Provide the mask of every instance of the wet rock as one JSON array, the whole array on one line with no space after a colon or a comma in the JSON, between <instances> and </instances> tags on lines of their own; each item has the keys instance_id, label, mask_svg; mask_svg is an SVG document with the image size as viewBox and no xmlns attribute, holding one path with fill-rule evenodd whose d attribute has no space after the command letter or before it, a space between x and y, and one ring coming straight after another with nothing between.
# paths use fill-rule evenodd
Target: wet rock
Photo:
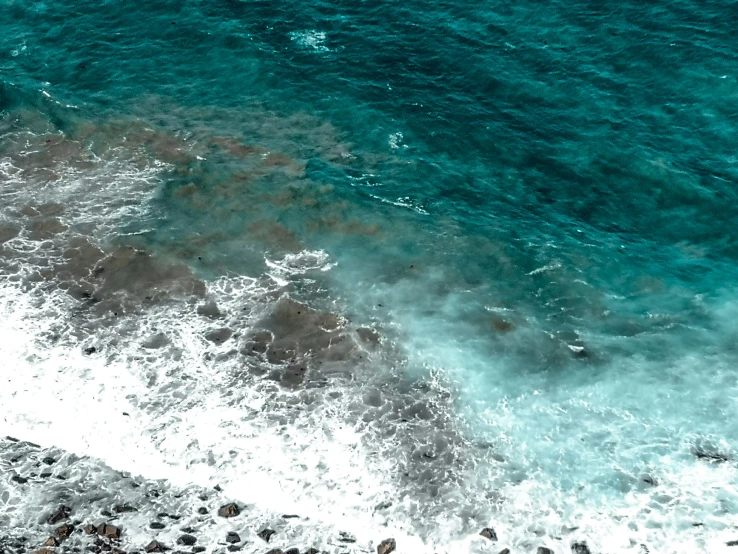
<instances>
[{"instance_id":1,"label":"wet rock","mask_svg":"<svg viewBox=\"0 0 738 554\"><path fill-rule=\"evenodd\" d=\"M194 535L185 534L180 536L177 540L177 544L181 545L190 546L194 545L197 541L197 539Z\"/></svg>"},{"instance_id":2,"label":"wet rock","mask_svg":"<svg viewBox=\"0 0 738 554\"><path fill-rule=\"evenodd\" d=\"M96 347L92 346L93 347L88 347L84 349L84 353L87 355L90 355L96 352L97 351Z\"/></svg>"},{"instance_id":3,"label":"wet rock","mask_svg":"<svg viewBox=\"0 0 738 554\"><path fill-rule=\"evenodd\" d=\"M98 526L97 531L98 535L105 537L109 539L116 539L120 538L121 529L118 527L104 523Z\"/></svg>"},{"instance_id":4,"label":"wet rock","mask_svg":"<svg viewBox=\"0 0 738 554\"><path fill-rule=\"evenodd\" d=\"M187 534L192 534L196 533L196 530L194 528L187 526L189 527L184 527L179 530L183 531L181 532Z\"/></svg>"},{"instance_id":5,"label":"wet rock","mask_svg":"<svg viewBox=\"0 0 738 554\"><path fill-rule=\"evenodd\" d=\"M197 511L200 515L207 515L208 513L208 509L204 507L200 507ZM229 516L225 516L223 517L227 517Z\"/></svg>"},{"instance_id":6,"label":"wet rock","mask_svg":"<svg viewBox=\"0 0 738 554\"><path fill-rule=\"evenodd\" d=\"M83 529L85 533L89 535L96 534L97 530L96 526L91 524L87 524Z\"/></svg>"},{"instance_id":7,"label":"wet rock","mask_svg":"<svg viewBox=\"0 0 738 554\"><path fill-rule=\"evenodd\" d=\"M75 528L72 524L65 524L55 529L55 533L59 538L63 539L67 539L71 535Z\"/></svg>"},{"instance_id":8,"label":"wet rock","mask_svg":"<svg viewBox=\"0 0 738 554\"><path fill-rule=\"evenodd\" d=\"M505 548L498 553L499 554L510 554L510 552L511 552L509 548Z\"/></svg>"},{"instance_id":9,"label":"wet rock","mask_svg":"<svg viewBox=\"0 0 738 554\"><path fill-rule=\"evenodd\" d=\"M223 316L222 315L216 303L214 302L208 302L197 307L197 314L211 319L217 319Z\"/></svg>"},{"instance_id":10,"label":"wet rock","mask_svg":"<svg viewBox=\"0 0 738 554\"><path fill-rule=\"evenodd\" d=\"M170 549L158 541L154 540L144 547L145 552L149 553L164 552Z\"/></svg>"},{"instance_id":11,"label":"wet rock","mask_svg":"<svg viewBox=\"0 0 738 554\"><path fill-rule=\"evenodd\" d=\"M33 552L32 554L54 554L54 551L48 548L43 548Z\"/></svg>"},{"instance_id":12,"label":"wet rock","mask_svg":"<svg viewBox=\"0 0 738 554\"><path fill-rule=\"evenodd\" d=\"M537 548L536 554L555 554L554 551L546 547L541 546Z\"/></svg>"},{"instance_id":13,"label":"wet rock","mask_svg":"<svg viewBox=\"0 0 738 554\"><path fill-rule=\"evenodd\" d=\"M273 550L269 550L266 554L284 554L282 550L280 549L271 549Z\"/></svg>"},{"instance_id":14,"label":"wet rock","mask_svg":"<svg viewBox=\"0 0 738 554\"><path fill-rule=\"evenodd\" d=\"M377 547L377 554L389 554L396 549L396 542L394 538L389 538L382 541Z\"/></svg>"},{"instance_id":15,"label":"wet rock","mask_svg":"<svg viewBox=\"0 0 738 554\"><path fill-rule=\"evenodd\" d=\"M52 465L57 462L56 461L53 457L44 457L41 462L47 465Z\"/></svg>"},{"instance_id":16,"label":"wet rock","mask_svg":"<svg viewBox=\"0 0 738 554\"><path fill-rule=\"evenodd\" d=\"M586 542L582 541L583 542L574 542L571 546L571 550L573 554L591 554L590 550Z\"/></svg>"},{"instance_id":17,"label":"wet rock","mask_svg":"<svg viewBox=\"0 0 738 554\"><path fill-rule=\"evenodd\" d=\"M201 552L203 552L207 550L205 547L201 546L193 546L192 551L193 554L197 554Z\"/></svg>"},{"instance_id":18,"label":"wet rock","mask_svg":"<svg viewBox=\"0 0 738 554\"><path fill-rule=\"evenodd\" d=\"M728 546L738 546L738 540L732 540L734 541L729 541L725 544Z\"/></svg>"},{"instance_id":19,"label":"wet rock","mask_svg":"<svg viewBox=\"0 0 738 554\"><path fill-rule=\"evenodd\" d=\"M496 541L499 539L498 538L494 529L488 527L488 528L481 529L483 530L478 534L483 537L492 541Z\"/></svg>"},{"instance_id":20,"label":"wet rock","mask_svg":"<svg viewBox=\"0 0 738 554\"><path fill-rule=\"evenodd\" d=\"M297 548L291 548L285 551L284 550L284 554L300 554L299 549Z\"/></svg>"},{"instance_id":21,"label":"wet rock","mask_svg":"<svg viewBox=\"0 0 738 554\"><path fill-rule=\"evenodd\" d=\"M239 506L235 503L228 503L228 504L221 506L218 511L218 516L226 518L238 516L240 514L240 510Z\"/></svg>"},{"instance_id":22,"label":"wet rock","mask_svg":"<svg viewBox=\"0 0 738 554\"><path fill-rule=\"evenodd\" d=\"M233 544L235 545L229 545L226 549L230 552L236 552L241 550L241 546L237 545Z\"/></svg>"},{"instance_id":23,"label":"wet rock","mask_svg":"<svg viewBox=\"0 0 738 554\"><path fill-rule=\"evenodd\" d=\"M312 548L308 548L310 549L306 550L305 554L320 554L320 552L318 549Z\"/></svg>"},{"instance_id":24,"label":"wet rock","mask_svg":"<svg viewBox=\"0 0 738 554\"><path fill-rule=\"evenodd\" d=\"M274 534L277 532L273 530L268 528L265 528L257 533L257 537L258 536L266 542L270 542L269 541Z\"/></svg>"},{"instance_id":25,"label":"wet rock","mask_svg":"<svg viewBox=\"0 0 738 554\"><path fill-rule=\"evenodd\" d=\"M299 515L291 514L283 514L281 517L284 519L296 519L300 517Z\"/></svg>"},{"instance_id":26,"label":"wet rock","mask_svg":"<svg viewBox=\"0 0 738 554\"><path fill-rule=\"evenodd\" d=\"M213 343L218 344L222 344L231 338L233 334L233 330L226 328L220 328L209 332L204 335L205 339Z\"/></svg>"},{"instance_id":27,"label":"wet rock","mask_svg":"<svg viewBox=\"0 0 738 554\"><path fill-rule=\"evenodd\" d=\"M240 542L241 540L240 536L238 533L234 532L229 532L226 536L226 542L231 544Z\"/></svg>"},{"instance_id":28,"label":"wet rock","mask_svg":"<svg viewBox=\"0 0 738 554\"><path fill-rule=\"evenodd\" d=\"M59 546L60 543L58 539L54 537L50 537L41 545L44 547L54 547Z\"/></svg>"},{"instance_id":29,"label":"wet rock","mask_svg":"<svg viewBox=\"0 0 738 554\"><path fill-rule=\"evenodd\" d=\"M158 530L163 529L166 527L164 523L158 522L151 522L149 526L151 529L155 529Z\"/></svg>"},{"instance_id":30,"label":"wet rock","mask_svg":"<svg viewBox=\"0 0 738 554\"><path fill-rule=\"evenodd\" d=\"M118 514L125 513L137 512L138 511L135 507L128 505L118 505L114 506L113 511Z\"/></svg>"},{"instance_id":31,"label":"wet rock","mask_svg":"<svg viewBox=\"0 0 738 554\"><path fill-rule=\"evenodd\" d=\"M28 479L20 476L18 475L13 475L11 478L11 480L15 482L20 484L24 484L28 482Z\"/></svg>"},{"instance_id":32,"label":"wet rock","mask_svg":"<svg viewBox=\"0 0 738 554\"><path fill-rule=\"evenodd\" d=\"M71 508L64 505L60 505L47 519L47 523L52 525L64 520L68 518L71 513Z\"/></svg>"}]
</instances>

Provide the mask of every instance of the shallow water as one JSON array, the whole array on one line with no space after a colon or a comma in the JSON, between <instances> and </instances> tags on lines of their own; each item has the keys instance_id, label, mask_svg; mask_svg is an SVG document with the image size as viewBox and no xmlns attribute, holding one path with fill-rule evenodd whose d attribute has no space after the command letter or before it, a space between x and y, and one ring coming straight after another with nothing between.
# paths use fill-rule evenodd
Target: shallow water
<instances>
[{"instance_id":1,"label":"shallow water","mask_svg":"<svg viewBox=\"0 0 738 554\"><path fill-rule=\"evenodd\" d=\"M738 81L733 8L726 3L540 3L486 4L214 2L196 1L142 5L9 2L0 7L0 251L3 373L3 431L179 486L224 484L234 497L271 511L310 511L321 527L352 532L363 546L394 533L401 551L534 551L541 544L566 553L574 540L586 540L594 552L720 552L738 531L736 472L736 219ZM474 535L491 524L501 540L493 545Z\"/></svg>"}]
</instances>

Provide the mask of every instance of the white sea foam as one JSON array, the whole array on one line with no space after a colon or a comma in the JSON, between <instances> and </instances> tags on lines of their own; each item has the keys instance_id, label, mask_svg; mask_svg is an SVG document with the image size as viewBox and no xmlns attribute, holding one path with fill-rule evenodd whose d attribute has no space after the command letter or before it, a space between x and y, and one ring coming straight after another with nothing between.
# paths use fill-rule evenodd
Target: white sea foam
<instances>
[{"instance_id":1,"label":"white sea foam","mask_svg":"<svg viewBox=\"0 0 738 554\"><path fill-rule=\"evenodd\" d=\"M305 48L311 49L317 52L328 52L329 48L325 44L327 36L325 32L314 30L304 30L300 31L292 31L289 35L292 40L301 46Z\"/></svg>"}]
</instances>

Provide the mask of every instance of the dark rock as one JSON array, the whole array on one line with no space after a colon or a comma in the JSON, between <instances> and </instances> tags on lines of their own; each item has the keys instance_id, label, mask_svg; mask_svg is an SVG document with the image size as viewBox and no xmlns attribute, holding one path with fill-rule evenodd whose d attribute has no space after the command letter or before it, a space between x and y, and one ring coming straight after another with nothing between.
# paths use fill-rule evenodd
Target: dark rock
<instances>
[{"instance_id":1,"label":"dark rock","mask_svg":"<svg viewBox=\"0 0 738 554\"><path fill-rule=\"evenodd\" d=\"M309 548L305 553L306 554L320 554L320 551L317 549L313 548Z\"/></svg>"},{"instance_id":2,"label":"dark rock","mask_svg":"<svg viewBox=\"0 0 738 554\"><path fill-rule=\"evenodd\" d=\"M193 554L197 554L201 552L203 552L207 550L205 547L201 546L193 546L192 551Z\"/></svg>"},{"instance_id":3,"label":"dark rock","mask_svg":"<svg viewBox=\"0 0 738 554\"><path fill-rule=\"evenodd\" d=\"M56 461L53 457L46 457L42 459L42 462L47 465L52 465L57 462Z\"/></svg>"},{"instance_id":4,"label":"dark rock","mask_svg":"<svg viewBox=\"0 0 738 554\"><path fill-rule=\"evenodd\" d=\"M291 514L283 514L281 517L284 519L295 519L300 517L299 515Z\"/></svg>"},{"instance_id":5,"label":"dark rock","mask_svg":"<svg viewBox=\"0 0 738 554\"><path fill-rule=\"evenodd\" d=\"M268 528L265 528L256 534L266 542L269 542L270 538L277 532L273 530Z\"/></svg>"},{"instance_id":6,"label":"dark rock","mask_svg":"<svg viewBox=\"0 0 738 554\"><path fill-rule=\"evenodd\" d=\"M232 552L236 552L241 550L241 546L237 545L229 545L227 548L228 551Z\"/></svg>"},{"instance_id":7,"label":"dark rock","mask_svg":"<svg viewBox=\"0 0 738 554\"><path fill-rule=\"evenodd\" d=\"M511 552L509 548L505 548L498 553L500 554L510 554L510 552Z\"/></svg>"},{"instance_id":8,"label":"dark rock","mask_svg":"<svg viewBox=\"0 0 738 554\"><path fill-rule=\"evenodd\" d=\"M227 518L238 516L240 513L240 509L236 503L230 503L220 507L218 511L218 516Z\"/></svg>"},{"instance_id":9,"label":"dark rock","mask_svg":"<svg viewBox=\"0 0 738 554\"><path fill-rule=\"evenodd\" d=\"M96 533L98 528L94 525L90 524L87 524L83 529L85 533L91 535Z\"/></svg>"},{"instance_id":10,"label":"dark rock","mask_svg":"<svg viewBox=\"0 0 738 554\"><path fill-rule=\"evenodd\" d=\"M102 516L107 517L111 517L114 515L108 510L102 510L101 513Z\"/></svg>"},{"instance_id":11,"label":"dark rock","mask_svg":"<svg viewBox=\"0 0 738 554\"><path fill-rule=\"evenodd\" d=\"M44 547L54 547L59 546L60 543L58 539L54 537L50 537L41 545Z\"/></svg>"},{"instance_id":12,"label":"dark rock","mask_svg":"<svg viewBox=\"0 0 738 554\"><path fill-rule=\"evenodd\" d=\"M537 550L537 554L555 554L554 551L546 547L540 546Z\"/></svg>"},{"instance_id":13,"label":"dark rock","mask_svg":"<svg viewBox=\"0 0 738 554\"><path fill-rule=\"evenodd\" d=\"M52 472L46 471L44 472L42 472L39 476L42 478L48 478L52 476Z\"/></svg>"},{"instance_id":14,"label":"dark rock","mask_svg":"<svg viewBox=\"0 0 738 554\"><path fill-rule=\"evenodd\" d=\"M138 512L138 509L132 506L128 505L116 505L113 509L115 513L119 514L124 513Z\"/></svg>"},{"instance_id":15,"label":"dark rock","mask_svg":"<svg viewBox=\"0 0 738 554\"><path fill-rule=\"evenodd\" d=\"M55 529L55 534L62 539L66 539L71 535L75 528L72 524L65 524Z\"/></svg>"},{"instance_id":16,"label":"dark rock","mask_svg":"<svg viewBox=\"0 0 738 554\"><path fill-rule=\"evenodd\" d=\"M354 537L350 534L346 532L340 532L339 534L340 536L339 541L345 543L355 543L356 541L355 537Z\"/></svg>"},{"instance_id":17,"label":"dark rock","mask_svg":"<svg viewBox=\"0 0 738 554\"><path fill-rule=\"evenodd\" d=\"M590 550L586 542L574 542L571 546L571 550L573 554L591 554Z\"/></svg>"},{"instance_id":18,"label":"dark rock","mask_svg":"<svg viewBox=\"0 0 738 554\"><path fill-rule=\"evenodd\" d=\"M208 513L208 509L204 507L199 507L201 508L198 508L197 512L202 515L207 515Z\"/></svg>"},{"instance_id":19,"label":"dark rock","mask_svg":"<svg viewBox=\"0 0 738 554\"><path fill-rule=\"evenodd\" d=\"M241 540L240 535L237 533L233 532L229 532L226 536L226 542L231 544L240 542Z\"/></svg>"},{"instance_id":20,"label":"dark rock","mask_svg":"<svg viewBox=\"0 0 738 554\"><path fill-rule=\"evenodd\" d=\"M196 530L194 528L190 527L184 527L180 529L183 533L187 534L191 534L196 533Z\"/></svg>"},{"instance_id":21,"label":"dark rock","mask_svg":"<svg viewBox=\"0 0 738 554\"><path fill-rule=\"evenodd\" d=\"M738 546L738 540L732 540L734 541L729 541L725 544L728 546Z\"/></svg>"},{"instance_id":22,"label":"dark rock","mask_svg":"<svg viewBox=\"0 0 738 554\"><path fill-rule=\"evenodd\" d=\"M20 484L24 484L28 482L28 479L20 476L18 475L13 475L11 478L11 480L15 482Z\"/></svg>"},{"instance_id":23,"label":"dark rock","mask_svg":"<svg viewBox=\"0 0 738 554\"><path fill-rule=\"evenodd\" d=\"M218 492L222 492L222 488L218 485L217 485L213 487L214 490Z\"/></svg>"},{"instance_id":24,"label":"dark rock","mask_svg":"<svg viewBox=\"0 0 738 554\"><path fill-rule=\"evenodd\" d=\"M151 529L155 529L160 530L158 529L163 529L167 526L163 523L159 522L154 521L156 522L151 522L149 526Z\"/></svg>"},{"instance_id":25,"label":"dark rock","mask_svg":"<svg viewBox=\"0 0 738 554\"><path fill-rule=\"evenodd\" d=\"M96 352L97 348L93 346L94 347L89 347L84 349L84 353L88 355L90 355Z\"/></svg>"},{"instance_id":26,"label":"dark rock","mask_svg":"<svg viewBox=\"0 0 738 554\"><path fill-rule=\"evenodd\" d=\"M377 554L389 554L393 552L396 548L396 542L394 538L389 538L382 541L377 547Z\"/></svg>"},{"instance_id":27,"label":"dark rock","mask_svg":"<svg viewBox=\"0 0 738 554\"><path fill-rule=\"evenodd\" d=\"M177 544L181 545L190 546L194 545L197 541L197 539L194 535L185 534L180 536L177 540Z\"/></svg>"},{"instance_id":28,"label":"dark rock","mask_svg":"<svg viewBox=\"0 0 738 554\"><path fill-rule=\"evenodd\" d=\"M98 526L97 531L98 535L105 537L109 539L116 539L120 538L120 528L115 526L104 523Z\"/></svg>"},{"instance_id":29,"label":"dark rock","mask_svg":"<svg viewBox=\"0 0 738 554\"><path fill-rule=\"evenodd\" d=\"M495 541L499 540L494 529L488 527L488 528L481 529L483 530L478 534L483 537L490 540Z\"/></svg>"},{"instance_id":30,"label":"dark rock","mask_svg":"<svg viewBox=\"0 0 738 554\"><path fill-rule=\"evenodd\" d=\"M165 546L161 543L153 539L148 545L146 545L144 549L146 553L163 552L169 550L169 548Z\"/></svg>"},{"instance_id":31,"label":"dark rock","mask_svg":"<svg viewBox=\"0 0 738 554\"><path fill-rule=\"evenodd\" d=\"M284 550L284 554L300 554L299 549L297 548L291 548L285 551Z\"/></svg>"},{"instance_id":32,"label":"dark rock","mask_svg":"<svg viewBox=\"0 0 738 554\"><path fill-rule=\"evenodd\" d=\"M282 550L280 549L271 549L273 550L269 550L266 554L284 554Z\"/></svg>"},{"instance_id":33,"label":"dark rock","mask_svg":"<svg viewBox=\"0 0 738 554\"><path fill-rule=\"evenodd\" d=\"M702 459L714 463L721 463L730 461L731 457L727 454L719 452L717 450L700 447L693 447L693 453L698 459Z\"/></svg>"},{"instance_id":34,"label":"dark rock","mask_svg":"<svg viewBox=\"0 0 738 554\"><path fill-rule=\"evenodd\" d=\"M68 518L71 513L71 508L64 505L60 505L58 509L53 512L47 519L47 523L52 525L64 520Z\"/></svg>"},{"instance_id":35,"label":"dark rock","mask_svg":"<svg viewBox=\"0 0 738 554\"><path fill-rule=\"evenodd\" d=\"M641 477L641 480L645 483L650 486L657 486L657 481L650 475L646 474Z\"/></svg>"}]
</instances>

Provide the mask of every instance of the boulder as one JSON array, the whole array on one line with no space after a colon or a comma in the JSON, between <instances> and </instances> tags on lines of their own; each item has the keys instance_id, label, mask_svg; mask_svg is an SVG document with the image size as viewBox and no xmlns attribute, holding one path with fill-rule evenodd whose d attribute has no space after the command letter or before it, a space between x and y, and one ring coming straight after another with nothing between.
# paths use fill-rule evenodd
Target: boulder
<instances>
[{"instance_id":1,"label":"boulder","mask_svg":"<svg viewBox=\"0 0 738 554\"><path fill-rule=\"evenodd\" d=\"M185 534L180 536L177 540L177 544L181 545L190 546L194 545L197 541L197 539L194 535Z\"/></svg>"},{"instance_id":2,"label":"boulder","mask_svg":"<svg viewBox=\"0 0 738 554\"><path fill-rule=\"evenodd\" d=\"M240 515L240 510L239 506L235 503L230 503L220 507L218 511L218 515L225 518L234 517Z\"/></svg>"},{"instance_id":3,"label":"boulder","mask_svg":"<svg viewBox=\"0 0 738 554\"><path fill-rule=\"evenodd\" d=\"M393 552L396 548L396 541L392 538L382 540L377 547L377 554L389 554Z\"/></svg>"},{"instance_id":4,"label":"boulder","mask_svg":"<svg viewBox=\"0 0 738 554\"><path fill-rule=\"evenodd\" d=\"M109 539L116 539L120 538L120 528L109 524L103 523L98 526L97 531L98 535L102 536Z\"/></svg>"},{"instance_id":5,"label":"boulder","mask_svg":"<svg viewBox=\"0 0 738 554\"><path fill-rule=\"evenodd\" d=\"M148 553L155 553L164 552L170 549L161 543L153 539L149 544L145 546L144 550Z\"/></svg>"},{"instance_id":6,"label":"boulder","mask_svg":"<svg viewBox=\"0 0 738 554\"><path fill-rule=\"evenodd\" d=\"M47 519L47 523L52 525L64 520L68 518L71 513L71 508L64 505L60 505Z\"/></svg>"},{"instance_id":7,"label":"boulder","mask_svg":"<svg viewBox=\"0 0 738 554\"><path fill-rule=\"evenodd\" d=\"M238 533L234 532L228 532L226 536L226 542L232 544L237 543L241 541L240 535Z\"/></svg>"},{"instance_id":8,"label":"boulder","mask_svg":"<svg viewBox=\"0 0 738 554\"><path fill-rule=\"evenodd\" d=\"M274 534L277 532L273 530L268 528L265 528L257 533L258 536L266 542L270 542L269 541Z\"/></svg>"},{"instance_id":9,"label":"boulder","mask_svg":"<svg viewBox=\"0 0 738 554\"><path fill-rule=\"evenodd\" d=\"M67 539L71 535L75 528L72 524L65 524L55 529L56 536L62 539Z\"/></svg>"},{"instance_id":10,"label":"boulder","mask_svg":"<svg viewBox=\"0 0 738 554\"><path fill-rule=\"evenodd\" d=\"M479 534L483 537L489 540L493 541L497 541L499 539L498 538L494 529L490 527L489 527L482 529L482 530Z\"/></svg>"}]
</instances>

